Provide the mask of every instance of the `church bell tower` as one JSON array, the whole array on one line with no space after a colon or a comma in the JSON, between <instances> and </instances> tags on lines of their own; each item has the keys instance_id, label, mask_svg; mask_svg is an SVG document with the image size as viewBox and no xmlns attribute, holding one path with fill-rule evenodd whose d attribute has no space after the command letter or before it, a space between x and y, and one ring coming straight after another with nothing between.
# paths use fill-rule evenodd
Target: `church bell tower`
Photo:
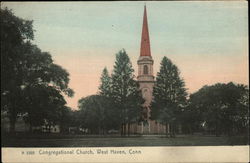
<instances>
[{"instance_id":1,"label":"church bell tower","mask_svg":"<svg viewBox=\"0 0 250 163\"><path fill-rule=\"evenodd\" d=\"M142 123L142 133L151 133L150 128L151 128L150 124L152 123L150 119L149 120L150 114L150 108L151 102L153 97L152 96L154 83L153 66L154 61L153 60L151 55L150 46L150 42L148 25L147 18L147 13L146 6L144 6L143 24L142 28L141 45L140 50L140 54L139 58L137 62L138 66L138 74L137 79L139 83L140 87L141 92L142 90L142 95L145 100L144 105L143 103L142 120L147 123Z\"/></svg>"}]
</instances>

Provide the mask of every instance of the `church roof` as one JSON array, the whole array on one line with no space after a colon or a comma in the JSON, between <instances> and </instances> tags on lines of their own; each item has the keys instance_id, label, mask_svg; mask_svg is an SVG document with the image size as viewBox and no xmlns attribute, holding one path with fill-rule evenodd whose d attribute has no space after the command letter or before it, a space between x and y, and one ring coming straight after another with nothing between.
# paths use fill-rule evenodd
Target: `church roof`
<instances>
[{"instance_id":1,"label":"church roof","mask_svg":"<svg viewBox=\"0 0 250 163\"><path fill-rule=\"evenodd\" d=\"M147 16L146 5L144 7L143 25L142 28L141 46L140 52L140 56L151 56L150 45L149 31L148 28Z\"/></svg>"}]
</instances>

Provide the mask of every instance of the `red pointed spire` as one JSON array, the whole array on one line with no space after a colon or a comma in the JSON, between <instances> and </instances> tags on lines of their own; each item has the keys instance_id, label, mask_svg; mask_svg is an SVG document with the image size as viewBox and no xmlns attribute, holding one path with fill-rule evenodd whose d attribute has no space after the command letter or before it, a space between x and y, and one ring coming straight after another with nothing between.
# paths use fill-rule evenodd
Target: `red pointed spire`
<instances>
[{"instance_id":1,"label":"red pointed spire","mask_svg":"<svg viewBox=\"0 0 250 163\"><path fill-rule=\"evenodd\" d=\"M148 28L147 15L146 6L145 4L144 9L143 23L142 32L141 43L140 56L151 56L150 45L149 31Z\"/></svg>"}]
</instances>

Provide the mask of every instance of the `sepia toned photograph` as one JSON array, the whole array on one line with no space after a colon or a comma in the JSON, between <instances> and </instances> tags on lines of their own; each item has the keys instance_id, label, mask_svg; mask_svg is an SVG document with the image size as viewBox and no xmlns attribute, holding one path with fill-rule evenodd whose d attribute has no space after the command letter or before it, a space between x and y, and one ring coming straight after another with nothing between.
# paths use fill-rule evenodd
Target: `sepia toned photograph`
<instances>
[{"instance_id":1,"label":"sepia toned photograph","mask_svg":"<svg viewBox=\"0 0 250 163\"><path fill-rule=\"evenodd\" d=\"M132 155L142 162L150 162L143 155L159 149L156 155L157 159L165 160L164 154L178 158L168 152L173 152L172 147L182 150L186 147L198 149L206 153L206 157L216 155L213 151L235 150L245 156L242 160L233 154L227 158L235 157L235 162L250 159L244 154L249 152L249 112L248 3L244 1L152 1L82 2L1 2L1 148L6 150L1 154L6 156L7 163L11 154L8 149L12 150L17 149L16 162L20 162L19 158L26 156L42 157L51 155L64 157L78 155L88 155L88 162L95 154L109 157L131 157L128 162L132 162ZM208 161L201 158L197 161ZM242 153L238 147L244 149ZM186 158L181 161L186 162Z\"/></svg>"}]
</instances>

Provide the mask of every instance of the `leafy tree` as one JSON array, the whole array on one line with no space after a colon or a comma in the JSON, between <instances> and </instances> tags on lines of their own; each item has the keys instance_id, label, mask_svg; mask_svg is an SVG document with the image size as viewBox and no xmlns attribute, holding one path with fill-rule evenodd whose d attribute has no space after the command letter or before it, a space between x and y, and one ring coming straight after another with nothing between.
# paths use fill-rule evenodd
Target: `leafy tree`
<instances>
[{"instance_id":1,"label":"leafy tree","mask_svg":"<svg viewBox=\"0 0 250 163\"><path fill-rule=\"evenodd\" d=\"M21 70L23 58L24 58L23 53L25 47L22 46L34 38L32 26L32 21L24 20L13 15L12 11L6 8L0 10L1 17L0 21L1 27L1 96L2 101L1 108L8 113L8 117L10 118L10 130L12 133L15 129L15 125L17 114L23 109L20 107L20 103L22 100L22 92L21 88L22 80L21 75L25 73Z\"/></svg>"},{"instance_id":2,"label":"leafy tree","mask_svg":"<svg viewBox=\"0 0 250 163\"><path fill-rule=\"evenodd\" d=\"M81 114L82 113L78 110L73 110L69 107L64 106L60 111L59 119L60 123L60 131L63 133L69 133L69 128L72 127L76 128L76 132L79 132L79 128L83 126L81 126L83 122L83 120Z\"/></svg>"},{"instance_id":3,"label":"leafy tree","mask_svg":"<svg viewBox=\"0 0 250 163\"><path fill-rule=\"evenodd\" d=\"M101 82L99 88L99 93L101 97L102 95L102 99L105 99L107 105L104 106L107 106L103 109L105 109L105 115L107 120L106 123L106 129L118 129L119 127L117 124L117 123L119 120L118 116L117 115L119 114L117 108L116 110L115 105L112 98L112 83L111 78L106 67L103 70L101 77Z\"/></svg>"},{"instance_id":4,"label":"leafy tree","mask_svg":"<svg viewBox=\"0 0 250 163\"><path fill-rule=\"evenodd\" d=\"M105 97L103 96L97 95L93 95L80 99L79 102L79 107L82 120L83 119L81 127L88 128L91 132L92 133L104 134L106 130L110 128L110 120L112 120L112 117L109 116L108 108L109 104Z\"/></svg>"},{"instance_id":5,"label":"leafy tree","mask_svg":"<svg viewBox=\"0 0 250 163\"><path fill-rule=\"evenodd\" d=\"M177 67L171 61L171 60L166 57L164 57L161 62L160 71L157 73L156 82L153 89L153 96L154 98L152 103L152 107L151 118L156 120L162 123L169 124L170 124L170 128L171 136L174 136L177 122L179 122L179 116L184 108L186 104L186 97L187 95L184 82L180 77L180 73Z\"/></svg>"},{"instance_id":6,"label":"leafy tree","mask_svg":"<svg viewBox=\"0 0 250 163\"><path fill-rule=\"evenodd\" d=\"M127 134L125 129L126 125L130 125L130 123L134 122L139 118L141 106L143 102L142 101L144 100L134 100L137 99L142 99L139 89L139 85L138 84L134 79L135 76L133 75L134 69L133 71L132 65L128 56L125 50L123 49L116 54L116 60L114 66L113 72L111 76L112 81L111 96L113 103L114 108L117 109L118 114L116 115L119 119L118 123L121 127L121 134L123 135Z\"/></svg>"},{"instance_id":7,"label":"leafy tree","mask_svg":"<svg viewBox=\"0 0 250 163\"><path fill-rule=\"evenodd\" d=\"M70 128L73 120L73 110L69 107L63 106L61 110L59 111L61 111L59 116L60 132L63 133L68 133L69 126Z\"/></svg>"},{"instance_id":8,"label":"leafy tree","mask_svg":"<svg viewBox=\"0 0 250 163\"><path fill-rule=\"evenodd\" d=\"M53 87L50 86L46 87L42 85L36 85L38 86L27 87L25 90L25 104L26 102L25 107L27 112L26 121L28 121L30 125L30 131L32 131L32 127L35 126L40 126L45 124L48 128L49 132L52 125L59 124L60 120L60 117L61 113L65 106L66 102L60 92Z\"/></svg>"},{"instance_id":9,"label":"leafy tree","mask_svg":"<svg viewBox=\"0 0 250 163\"><path fill-rule=\"evenodd\" d=\"M132 86L133 86L133 90L132 90L130 95L128 95L126 100L125 101L125 108L127 108L126 111L126 121L125 121L127 125L127 134L130 135L130 125L133 124L137 123L141 120L142 104L144 103L144 99L142 97L141 90L139 90L139 84L136 82L134 82Z\"/></svg>"},{"instance_id":10,"label":"leafy tree","mask_svg":"<svg viewBox=\"0 0 250 163\"><path fill-rule=\"evenodd\" d=\"M248 127L249 123L249 116L247 116L248 111L249 107L248 90L247 86L238 84L236 85L231 82L226 84L218 83L214 85L210 86L205 86L195 93L190 96L190 101L191 105L196 111L200 113L203 122L208 131L214 131L217 136L223 133L230 135L234 134L245 133Z\"/></svg>"},{"instance_id":11,"label":"leafy tree","mask_svg":"<svg viewBox=\"0 0 250 163\"><path fill-rule=\"evenodd\" d=\"M49 123L54 123L58 118L55 113L62 108L65 103L62 93L63 93L71 97L75 93L69 87L68 89L69 76L68 72L58 65L54 64L50 54L46 52L43 52L29 41L33 39L32 21L27 21L14 16L12 12L9 9L1 10L1 57L2 61L1 66L1 75L4 75L1 79L1 85L2 109L8 113L10 120L10 129L13 133L15 129L16 116L21 113L28 113L28 121L31 125L39 125L46 119Z\"/></svg>"},{"instance_id":12,"label":"leafy tree","mask_svg":"<svg viewBox=\"0 0 250 163\"><path fill-rule=\"evenodd\" d=\"M183 131L183 133L189 134L193 134L195 132L203 132L204 128L203 129L204 122L201 117L202 112L201 114L200 110L195 109L189 100L187 106L183 109L181 114L179 115L179 119L180 119Z\"/></svg>"},{"instance_id":13,"label":"leafy tree","mask_svg":"<svg viewBox=\"0 0 250 163\"><path fill-rule=\"evenodd\" d=\"M86 97L79 100L79 106L81 114L82 119L84 119L83 126L89 128L95 133L103 133L109 129L117 129L121 126L121 134L124 135L127 133L125 127L128 126L128 132L131 123L136 123L139 118L141 106L143 102L139 88L138 83L134 79L133 71L132 65L127 54L126 54L125 50L120 50L116 55L116 61L114 67L113 73L109 76L106 66L103 70L101 77L101 83L99 87L99 95L95 95Z\"/></svg>"},{"instance_id":14,"label":"leafy tree","mask_svg":"<svg viewBox=\"0 0 250 163\"><path fill-rule=\"evenodd\" d=\"M111 77L109 75L107 68L105 67L102 72L101 79L101 83L99 87L100 95L107 97L110 97L111 95Z\"/></svg>"},{"instance_id":15,"label":"leafy tree","mask_svg":"<svg viewBox=\"0 0 250 163\"><path fill-rule=\"evenodd\" d=\"M25 102L25 110L28 114L29 123L32 128L33 125L37 126L42 125L46 119L46 121L49 127L57 122L59 118L58 115L60 115L60 111L66 103L62 94L63 93L72 98L74 91L68 88L69 76L68 72L58 65L54 64L50 54L45 52L41 52L40 49L33 45L29 45L25 54L26 58L25 63L22 68L26 73L22 75L22 86L23 92L26 92L25 97L26 97ZM37 118L40 117L40 120Z\"/></svg>"}]
</instances>

